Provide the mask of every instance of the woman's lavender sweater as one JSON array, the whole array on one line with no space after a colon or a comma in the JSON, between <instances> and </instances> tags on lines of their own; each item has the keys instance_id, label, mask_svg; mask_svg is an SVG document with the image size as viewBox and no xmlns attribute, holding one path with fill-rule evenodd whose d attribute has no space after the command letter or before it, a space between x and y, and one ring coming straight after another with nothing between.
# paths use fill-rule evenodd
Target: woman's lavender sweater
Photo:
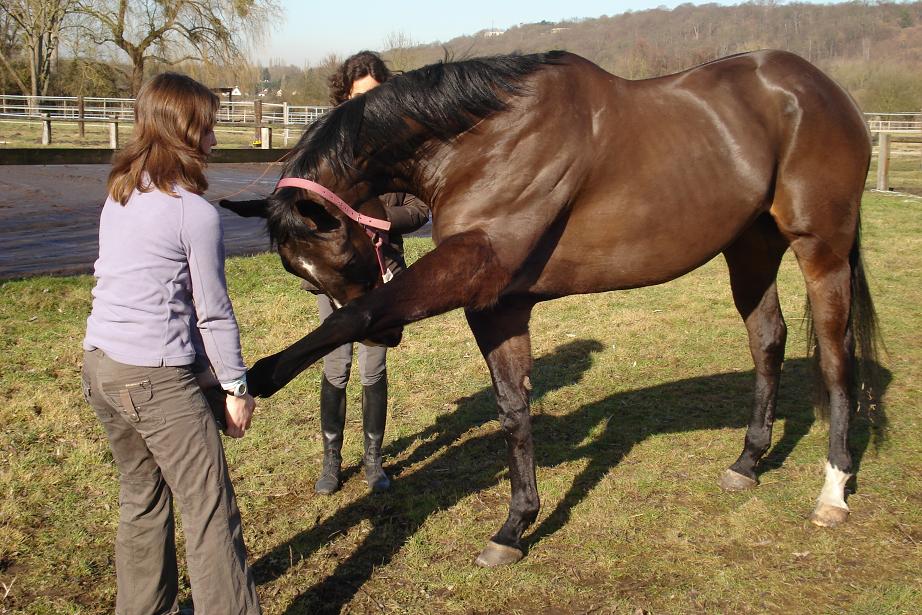
<instances>
[{"instance_id":1,"label":"woman's lavender sweater","mask_svg":"<svg viewBox=\"0 0 922 615\"><path fill-rule=\"evenodd\" d=\"M99 257L95 264L96 285L93 291L93 303L83 347L88 350L99 348L115 361L136 366L178 366L192 364L204 350L220 382L228 382L243 376L247 370L242 360L238 327L227 291L224 267L223 229L217 210L200 196L178 187L175 197L156 190L146 193L135 191L124 207L109 196L101 214L99 236Z\"/></svg>"}]
</instances>

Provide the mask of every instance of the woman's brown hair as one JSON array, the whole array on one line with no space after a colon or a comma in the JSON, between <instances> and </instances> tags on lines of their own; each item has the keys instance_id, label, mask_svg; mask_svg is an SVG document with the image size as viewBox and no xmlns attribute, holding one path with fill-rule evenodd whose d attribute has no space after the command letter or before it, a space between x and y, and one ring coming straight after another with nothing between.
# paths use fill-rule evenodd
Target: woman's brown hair
<instances>
[{"instance_id":1,"label":"woman's brown hair","mask_svg":"<svg viewBox=\"0 0 922 615\"><path fill-rule=\"evenodd\" d=\"M199 146L203 137L214 125L220 99L204 85L186 76L175 73L162 73L143 85L134 104L135 125L132 140L114 156L112 169L107 182L107 189L112 198L125 205L134 190L146 192L156 189L172 195L175 184L197 194L204 193L208 185L204 175L206 157Z\"/></svg>"},{"instance_id":2,"label":"woman's brown hair","mask_svg":"<svg viewBox=\"0 0 922 615\"><path fill-rule=\"evenodd\" d=\"M349 99L353 83L357 80L370 75L381 84L385 82L393 75L378 55L370 51L362 51L346 59L329 78L330 98L333 105L337 105Z\"/></svg>"}]
</instances>

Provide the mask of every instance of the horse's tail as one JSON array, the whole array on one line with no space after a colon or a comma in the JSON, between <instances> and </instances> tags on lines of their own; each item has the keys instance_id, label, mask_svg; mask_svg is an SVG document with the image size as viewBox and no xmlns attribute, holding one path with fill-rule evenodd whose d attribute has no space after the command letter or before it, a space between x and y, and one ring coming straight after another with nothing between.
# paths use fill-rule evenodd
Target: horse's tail
<instances>
[{"instance_id":1,"label":"horse's tail","mask_svg":"<svg viewBox=\"0 0 922 615\"><path fill-rule=\"evenodd\" d=\"M849 255L851 296L850 309L845 342L848 346L851 363L850 375L850 385L859 413L864 409L873 420L872 413L878 408L883 382L882 368L878 362L878 352L882 344L877 317L864 268L860 247L860 213L855 239ZM806 305L805 322L807 326L808 354L813 356L817 410L820 417L827 420L829 412L829 394L823 383L819 365L820 351L812 317L811 305L808 298Z\"/></svg>"}]
</instances>

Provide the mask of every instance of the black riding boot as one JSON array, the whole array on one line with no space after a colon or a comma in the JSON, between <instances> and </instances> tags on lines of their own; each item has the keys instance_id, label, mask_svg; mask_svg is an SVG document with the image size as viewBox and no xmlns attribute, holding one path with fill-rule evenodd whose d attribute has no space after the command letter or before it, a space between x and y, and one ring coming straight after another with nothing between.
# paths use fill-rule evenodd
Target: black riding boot
<instances>
[{"instance_id":1,"label":"black riding boot","mask_svg":"<svg viewBox=\"0 0 922 615\"><path fill-rule=\"evenodd\" d=\"M370 489L374 492L386 491L390 485L390 480L383 470L381 452L386 421L387 395L387 379L386 372L379 381L372 385L363 387L363 424L365 453L364 457L365 479Z\"/></svg>"},{"instance_id":2,"label":"black riding boot","mask_svg":"<svg viewBox=\"0 0 922 615\"><path fill-rule=\"evenodd\" d=\"M340 473L342 460L341 453L346 413L346 390L334 386L322 375L320 402L320 418L324 451L321 474L315 485L316 493L326 495L332 494L340 488Z\"/></svg>"}]
</instances>

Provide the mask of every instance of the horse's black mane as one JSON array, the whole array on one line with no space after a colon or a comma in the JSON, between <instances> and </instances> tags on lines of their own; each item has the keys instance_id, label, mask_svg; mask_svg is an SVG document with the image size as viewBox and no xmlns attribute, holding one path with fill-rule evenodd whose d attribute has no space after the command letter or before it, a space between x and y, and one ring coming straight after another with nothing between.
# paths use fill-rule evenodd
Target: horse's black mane
<instances>
[{"instance_id":1,"label":"horse's black mane","mask_svg":"<svg viewBox=\"0 0 922 615\"><path fill-rule=\"evenodd\" d=\"M365 95L341 104L312 125L295 147L295 154L286 165L283 175L313 178L320 165L326 162L338 176L350 174L360 142L363 151L374 157L378 164L391 165L411 158L422 143L433 139L444 141L470 129L478 122L496 112L506 110L508 97L528 93L520 81L543 65L555 62L563 53L555 51L541 54L496 56L430 65L395 77ZM423 129L422 134L408 125L408 121Z\"/></svg>"}]
</instances>

